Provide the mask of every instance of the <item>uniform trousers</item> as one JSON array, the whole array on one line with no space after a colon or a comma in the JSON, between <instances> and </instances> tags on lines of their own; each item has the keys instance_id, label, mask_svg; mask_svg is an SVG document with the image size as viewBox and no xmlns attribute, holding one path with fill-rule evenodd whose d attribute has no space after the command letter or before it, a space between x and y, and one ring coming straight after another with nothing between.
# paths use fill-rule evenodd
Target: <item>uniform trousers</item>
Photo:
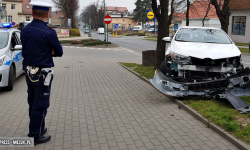
<instances>
[{"instance_id":1,"label":"uniform trousers","mask_svg":"<svg viewBox=\"0 0 250 150\"><path fill-rule=\"evenodd\" d=\"M28 137L34 137L34 141L35 140L39 139L42 135L43 131L45 127L45 118L47 114L47 110L50 105L50 95L52 79L49 86L44 86L43 81L44 83L43 76L39 73L41 72L41 68L35 75L28 75L27 69L26 68L25 75L26 81L28 88L27 92L28 92L29 115L30 120L29 127L29 132ZM40 80L36 82L34 82L30 81L33 80Z\"/></svg>"}]
</instances>

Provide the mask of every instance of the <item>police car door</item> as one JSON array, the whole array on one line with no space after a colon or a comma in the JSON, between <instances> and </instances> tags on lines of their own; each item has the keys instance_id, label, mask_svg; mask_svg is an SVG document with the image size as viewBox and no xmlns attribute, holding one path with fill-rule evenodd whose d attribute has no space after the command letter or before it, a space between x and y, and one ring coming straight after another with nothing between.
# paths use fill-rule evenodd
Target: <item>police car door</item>
<instances>
[{"instance_id":1,"label":"police car door","mask_svg":"<svg viewBox=\"0 0 250 150\"><path fill-rule=\"evenodd\" d=\"M22 50L14 50L13 52L12 59L14 62L16 66L16 77L17 77L21 74L23 73L22 66L23 57L22 56ZM20 34L20 32L15 32L12 34L11 41L11 48L15 48L16 45L21 45Z\"/></svg>"}]
</instances>

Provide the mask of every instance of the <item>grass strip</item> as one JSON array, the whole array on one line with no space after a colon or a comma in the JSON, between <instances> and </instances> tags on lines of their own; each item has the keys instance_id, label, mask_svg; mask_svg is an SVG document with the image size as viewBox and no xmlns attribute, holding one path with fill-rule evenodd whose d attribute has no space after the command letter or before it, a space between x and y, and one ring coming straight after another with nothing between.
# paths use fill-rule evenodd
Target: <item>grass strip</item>
<instances>
[{"instance_id":1,"label":"grass strip","mask_svg":"<svg viewBox=\"0 0 250 150\"><path fill-rule=\"evenodd\" d=\"M248 48L239 48L239 50L243 53L249 53L250 51Z\"/></svg>"},{"instance_id":2,"label":"grass strip","mask_svg":"<svg viewBox=\"0 0 250 150\"><path fill-rule=\"evenodd\" d=\"M156 43L157 39L158 38L145 37L144 40L155 41Z\"/></svg>"},{"instance_id":3,"label":"grass strip","mask_svg":"<svg viewBox=\"0 0 250 150\"><path fill-rule=\"evenodd\" d=\"M233 107L227 100L205 100L199 99L193 100L186 99L182 100L184 104L186 104L195 110L199 113L205 118L214 123L233 135L237 138L243 141L248 144L250 144L250 113L246 114L241 114L236 110ZM153 66L149 67L143 66L141 64L129 63L120 63L123 65L135 71L141 75L149 79L149 78L153 78L154 74L155 71ZM250 104L250 97L240 97L244 100L249 104Z\"/></svg>"},{"instance_id":4,"label":"grass strip","mask_svg":"<svg viewBox=\"0 0 250 150\"><path fill-rule=\"evenodd\" d=\"M241 43L235 42L235 45L240 46L245 46L249 47L249 43Z\"/></svg>"}]
</instances>

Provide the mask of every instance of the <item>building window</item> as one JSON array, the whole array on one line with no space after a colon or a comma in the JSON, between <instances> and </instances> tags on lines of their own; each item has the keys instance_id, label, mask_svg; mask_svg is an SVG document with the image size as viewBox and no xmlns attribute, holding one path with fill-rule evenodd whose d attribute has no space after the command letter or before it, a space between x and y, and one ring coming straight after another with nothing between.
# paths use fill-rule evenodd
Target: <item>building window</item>
<instances>
[{"instance_id":1,"label":"building window","mask_svg":"<svg viewBox=\"0 0 250 150\"><path fill-rule=\"evenodd\" d=\"M2 9L3 7L6 11L6 3L2 3Z\"/></svg>"},{"instance_id":2,"label":"building window","mask_svg":"<svg viewBox=\"0 0 250 150\"><path fill-rule=\"evenodd\" d=\"M15 10L15 4L11 4L11 10Z\"/></svg>"},{"instance_id":3,"label":"building window","mask_svg":"<svg viewBox=\"0 0 250 150\"><path fill-rule=\"evenodd\" d=\"M30 16L26 16L26 21L30 21Z\"/></svg>"},{"instance_id":4,"label":"building window","mask_svg":"<svg viewBox=\"0 0 250 150\"><path fill-rule=\"evenodd\" d=\"M246 16L235 16L233 17L232 30L232 34L237 35L245 35L246 20Z\"/></svg>"},{"instance_id":5,"label":"building window","mask_svg":"<svg viewBox=\"0 0 250 150\"><path fill-rule=\"evenodd\" d=\"M12 23L12 16L6 16L6 22L8 23Z\"/></svg>"},{"instance_id":6,"label":"building window","mask_svg":"<svg viewBox=\"0 0 250 150\"><path fill-rule=\"evenodd\" d=\"M27 7L25 8L30 9L30 6L28 5L25 6Z\"/></svg>"}]
</instances>

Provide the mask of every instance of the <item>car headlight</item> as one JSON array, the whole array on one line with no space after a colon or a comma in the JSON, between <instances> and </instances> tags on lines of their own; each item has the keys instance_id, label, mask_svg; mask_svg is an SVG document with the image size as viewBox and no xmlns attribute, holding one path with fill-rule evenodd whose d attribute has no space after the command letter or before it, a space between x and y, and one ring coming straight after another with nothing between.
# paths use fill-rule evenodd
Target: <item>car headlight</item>
<instances>
[{"instance_id":1,"label":"car headlight","mask_svg":"<svg viewBox=\"0 0 250 150\"><path fill-rule=\"evenodd\" d=\"M0 67L4 62L5 55L1 56L0 57Z\"/></svg>"},{"instance_id":2,"label":"car headlight","mask_svg":"<svg viewBox=\"0 0 250 150\"><path fill-rule=\"evenodd\" d=\"M170 53L171 58L174 63L181 64L191 64L191 58L188 56L186 56L174 53Z\"/></svg>"}]
</instances>

